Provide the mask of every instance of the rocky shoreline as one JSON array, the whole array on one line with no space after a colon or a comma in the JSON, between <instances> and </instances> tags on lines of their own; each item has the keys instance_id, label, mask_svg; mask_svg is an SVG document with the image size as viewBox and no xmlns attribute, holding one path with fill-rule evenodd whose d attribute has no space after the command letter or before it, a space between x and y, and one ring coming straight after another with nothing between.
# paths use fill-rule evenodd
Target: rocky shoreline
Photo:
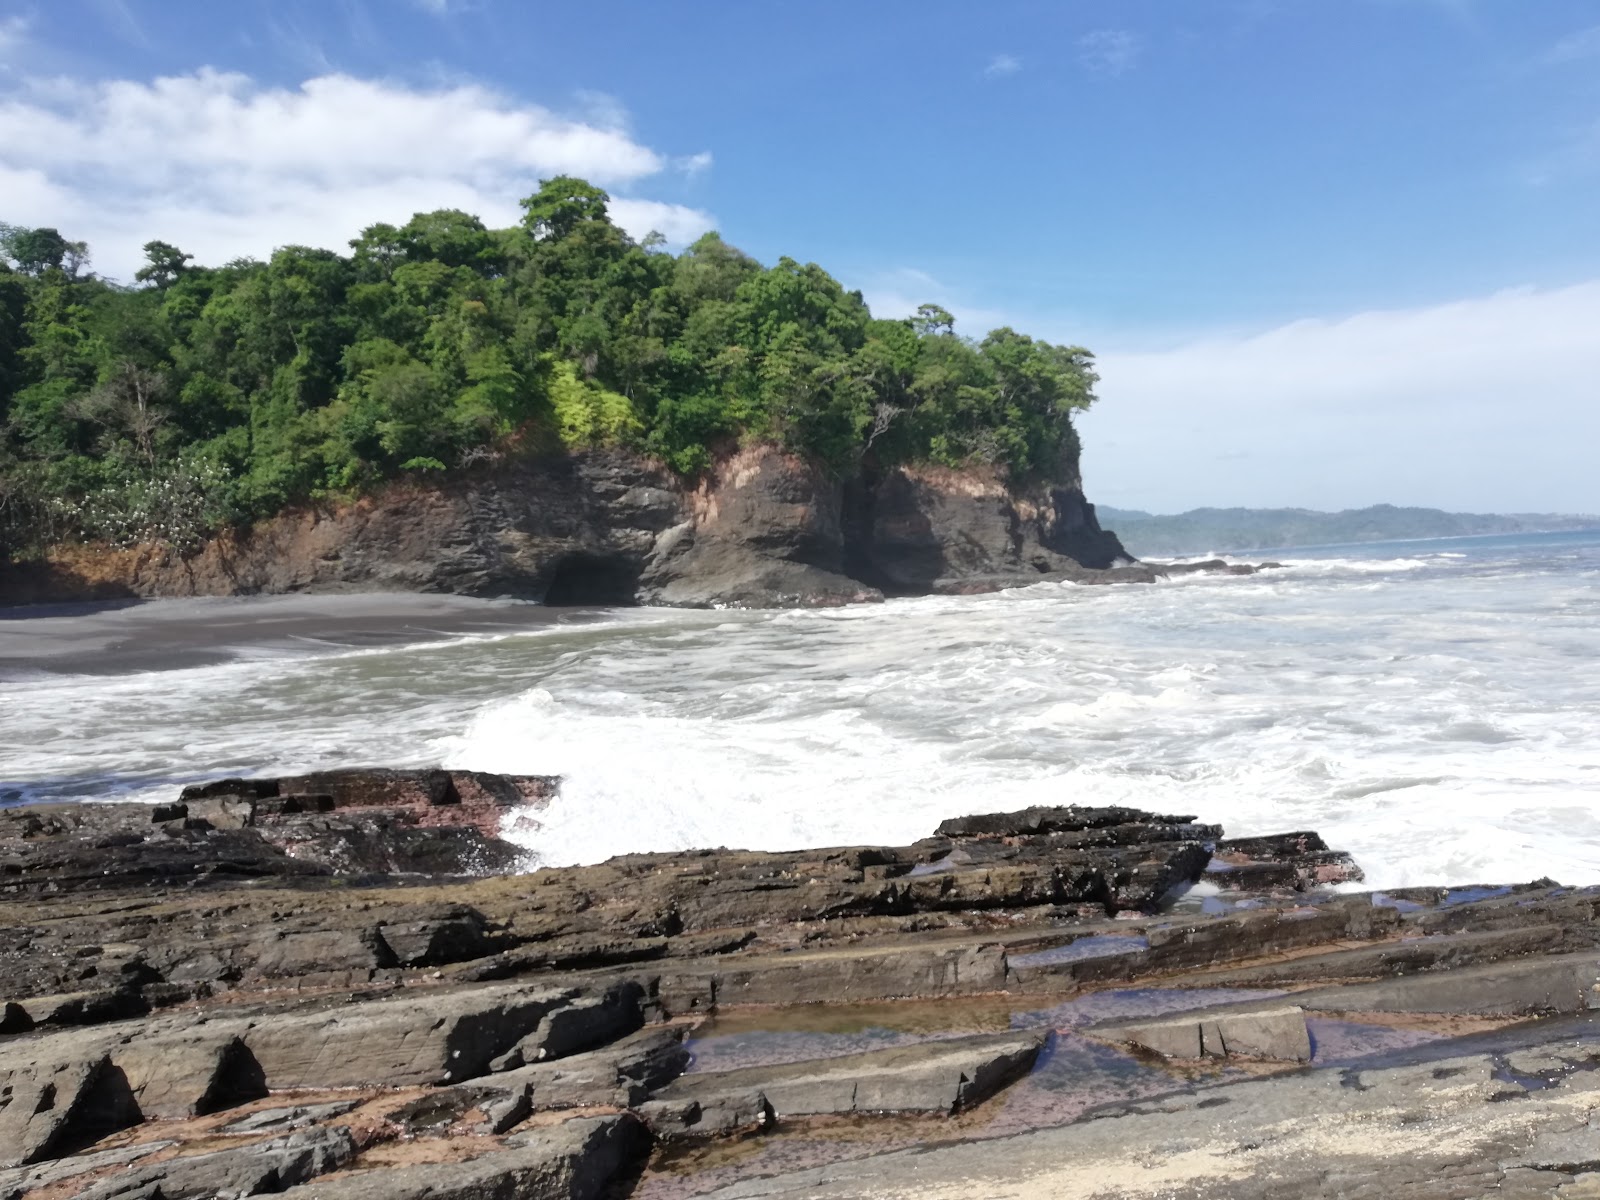
<instances>
[{"instance_id":1,"label":"rocky shoreline","mask_svg":"<svg viewBox=\"0 0 1600 1200\"><path fill-rule=\"evenodd\" d=\"M180 553L169 546L56 546L42 559L7 562L0 552L0 606L131 598L388 591L519 598L547 604L774 607L842 605L894 596L981 592L1051 580L1087 583L1146 582L1195 569L1248 573L1254 568L1217 561L1177 566L1137 563L1098 521L1083 492L1076 461L1062 463L1052 479L1017 487L990 470L904 467L843 478L770 445L731 450L702 478L684 481L659 463L617 450L518 460L432 478L403 479L360 499L297 508Z\"/></svg>"},{"instance_id":2,"label":"rocky shoreline","mask_svg":"<svg viewBox=\"0 0 1600 1200\"><path fill-rule=\"evenodd\" d=\"M1513 887L1359 893L1359 867L1308 831L1237 840L1188 816L1067 807L954 818L917 844L771 853L708 849L517 873L518 851L496 835L505 814L536 820L559 781L448 771L347 771L193 786L168 805L64 805L0 810L0 1198L374 1197L1229 1196L1581 1197L1600 1193L1600 889L1570 890L1546 880Z\"/></svg>"}]
</instances>

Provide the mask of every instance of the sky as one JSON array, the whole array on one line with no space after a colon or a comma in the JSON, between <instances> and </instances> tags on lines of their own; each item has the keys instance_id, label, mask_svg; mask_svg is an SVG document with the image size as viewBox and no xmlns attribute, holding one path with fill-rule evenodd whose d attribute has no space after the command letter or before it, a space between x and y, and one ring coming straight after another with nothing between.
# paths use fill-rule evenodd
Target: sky
<instances>
[{"instance_id":1,"label":"sky","mask_svg":"<svg viewBox=\"0 0 1600 1200\"><path fill-rule=\"evenodd\" d=\"M1166 512L1206 505L1353 507L1382 502L1478 511L1600 511L1600 0L885 0L791 4L753 0L599 0L587 5L514 0L0 0L0 222L53 226L90 242L95 270L128 280L144 241L159 237L213 263L297 242L341 248L366 225L453 206L507 225L542 176L577 173L609 189L614 219L638 236L657 229L680 247L710 228L758 258L817 261L888 317L937 301L970 337L1002 324L1096 352L1100 402L1081 419L1087 490L1100 503Z\"/></svg>"}]
</instances>

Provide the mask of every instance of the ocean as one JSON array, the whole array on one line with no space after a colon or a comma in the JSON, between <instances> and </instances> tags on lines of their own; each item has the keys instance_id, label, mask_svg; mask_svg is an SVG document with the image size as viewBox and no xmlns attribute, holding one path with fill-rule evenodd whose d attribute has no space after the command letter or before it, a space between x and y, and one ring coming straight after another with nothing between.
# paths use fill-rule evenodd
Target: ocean
<instances>
[{"instance_id":1,"label":"ocean","mask_svg":"<svg viewBox=\"0 0 1600 1200\"><path fill-rule=\"evenodd\" d=\"M0 804L88 800L166 801L187 781L341 766L423 764L564 776L558 801L506 831L538 865L597 861L617 853L718 845L766 849L917 840L948 816L1045 804L1123 804L1222 823L1232 836L1312 828L1355 856L1376 888L1551 878L1573 885L1600 884L1600 532L1323 547L1276 552L1283 570L1110 587L1045 584L983 596L926 598L817 611L547 610L524 604L413 596L289 597L174 601L0 613Z\"/></svg>"}]
</instances>

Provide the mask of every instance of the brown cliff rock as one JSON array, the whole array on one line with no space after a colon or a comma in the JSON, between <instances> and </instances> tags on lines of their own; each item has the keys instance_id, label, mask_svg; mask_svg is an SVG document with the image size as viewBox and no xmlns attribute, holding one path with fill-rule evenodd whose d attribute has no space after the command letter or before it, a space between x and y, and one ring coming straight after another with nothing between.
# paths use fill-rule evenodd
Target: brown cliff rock
<instances>
[{"instance_id":1,"label":"brown cliff rock","mask_svg":"<svg viewBox=\"0 0 1600 1200\"><path fill-rule=\"evenodd\" d=\"M1114 535L1100 529L1070 463L1055 481L1016 492L991 471L896 468L880 476L843 478L770 445L728 451L699 481L684 481L657 463L617 450L521 460L432 478L404 478L358 500L292 509L246 530L225 532L189 555L156 545L124 550L63 544L42 561L0 564L0 604L158 596L218 596L300 592L430 592L533 600L553 605L812 606L881 599L882 594L981 591L1057 577L1099 582L1155 579L1151 571L1115 565L1129 561Z\"/></svg>"}]
</instances>

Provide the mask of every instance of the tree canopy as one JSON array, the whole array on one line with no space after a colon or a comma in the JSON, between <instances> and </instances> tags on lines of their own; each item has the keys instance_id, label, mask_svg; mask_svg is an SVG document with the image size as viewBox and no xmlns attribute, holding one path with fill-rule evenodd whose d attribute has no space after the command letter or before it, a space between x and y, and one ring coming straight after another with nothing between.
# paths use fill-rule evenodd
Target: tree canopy
<instances>
[{"instance_id":1,"label":"tree canopy","mask_svg":"<svg viewBox=\"0 0 1600 1200\"><path fill-rule=\"evenodd\" d=\"M1019 478L1050 471L1077 447L1070 414L1091 404L1095 377L1087 350L1046 344L1005 327L977 341L956 335L950 313L929 303L909 319L879 319L822 268L785 257L767 268L710 232L677 256L662 251L659 236L634 241L609 219L607 194L578 178L558 177L522 202L523 222L500 230L455 209L417 214L403 226L373 224L352 241L349 255L297 246L211 268L160 239L145 244L146 263L128 288L88 274L89 248L53 230L0 225L0 551L71 538L191 542L222 525L270 514L293 502L361 490L401 473L460 469L508 455L619 445L657 456L686 476L706 469L716 448L743 439L774 441L845 473L871 463L991 464Z\"/></svg>"}]
</instances>

